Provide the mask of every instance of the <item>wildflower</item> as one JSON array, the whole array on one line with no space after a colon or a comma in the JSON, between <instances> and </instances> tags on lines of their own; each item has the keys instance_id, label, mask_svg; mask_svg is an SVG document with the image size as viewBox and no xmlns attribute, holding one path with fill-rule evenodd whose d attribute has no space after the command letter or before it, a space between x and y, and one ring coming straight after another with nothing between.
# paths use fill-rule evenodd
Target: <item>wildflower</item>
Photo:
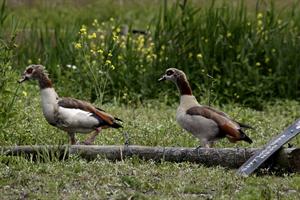
<instances>
[{"instance_id":1,"label":"wildflower","mask_svg":"<svg viewBox=\"0 0 300 200\"><path fill-rule=\"evenodd\" d=\"M270 59L269 57L265 57L265 63L269 63Z\"/></svg>"},{"instance_id":2,"label":"wildflower","mask_svg":"<svg viewBox=\"0 0 300 200\"><path fill-rule=\"evenodd\" d=\"M29 58L27 62L29 63L27 64L32 64L32 60L30 59Z\"/></svg>"},{"instance_id":3,"label":"wildflower","mask_svg":"<svg viewBox=\"0 0 300 200\"><path fill-rule=\"evenodd\" d=\"M193 55L191 52L188 54L188 58L191 58Z\"/></svg>"},{"instance_id":4,"label":"wildflower","mask_svg":"<svg viewBox=\"0 0 300 200\"><path fill-rule=\"evenodd\" d=\"M208 39L205 39L205 43L208 43Z\"/></svg>"},{"instance_id":5,"label":"wildflower","mask_svg":"<svg viewBox=\"0 0 300 200\"><path fill-rule=\"evenodd\" d=\"M112 53L110 51L108 54L109 57L112 57Z\"/></svg>"},{"instance_id":6,"label":"wildflower","mask_svg":"<svg viewBox=\"0 0 300 200\"><path fill-rule=\"evenodd\" d=\"M276 49L272 48L271 52L272 50L272 53L274 53L276 52Z\"/></svg>"},{"instance_id":7,"label":"wildflower","mask_svg":"<svg viewBox=\"0 0 300 200\"><path fill-rule=\"evenodd\" d=\"M100 49L96 51L100 54L103 54L103 50L101 49Z\"/></svg>"},{"instance_id":8,"label":"wildflower","mask_svg":"<svg viewBox=\"0 0 300 200\"><path fill-rule=\"evenodd\" d=\"M263 21L262 20L258 20L257 23L258 26L262 26L263 25Z\"/></svg>"},{"instance_id":9,"label":"wildflower","mask_svg":"<svg viewBox=\"0 0 300 200\"><path fill-rule=\"evenodd\" d=\"M251 24L251 22L247 22L247 26L250 26Z\"/></svg>"},{"instance_id":10,"label":"wildflower","mask_svg":"<svg viewBox=\"0 0 300 200\"><path fill-rule=\"evenodd\" d=\"M122 60L124 58L120 55L117 56L118 60Z\"/></svg>"},{"instance_id":11,"label":"wildflower","mask_svg":"<svg viewBox=\"0 0 300 200\"><path fill-rule=\"evenodd\" d=\"M116 30L117 33L120 33L121 29L118 27Z\"/></svg>"},{"instance_id":12,"label":"wildflower","mask_svg":"<svg viewBox=\"0 0 300 200\"><path fill-rule=\"evenodd\" d=\"M122 42L120 45L120 47L124 49L126 47L125 42Z\"/></svg>"},{"instance_id":13,"label":"wildflower","mask_svg":"<svg viewBox=\"0 0 300 200\"><path fill-rule=\"evenodd\" d=\"M74 70L78 68L74 65L68 64L65 66L67 67Z\"/></svg>"},{"instance_id":14,"label":"wildflower","mask_svg":"<svg viewBox=\"0 0 300 200\"><path fill-rule=\"evenodd\" d=\"M198 58L196 59L202 59L203 57L201 53L198 53L196 57Z\"/></svg>"},{"instance_id":15,"label":"wildflower","mask_svg":"<svg viewBox=\"0 0 300 200\"><path fill-rule=\"evenodd\" d=\"M117 41L118 40L118 36L114 31L113 33L113 38L112 36L113 41Z\"/></svg>"},{"instance_id":16,"label":"wildflower","mask_svg":"<svg viewBox=\"0 0 300 200\"><path fill-rule=\"evenodd\" d=\"M104 35L101 34L100 37L101 40L104 40Z\"/></svg>"},{"instance_id":17,"label":"wildflower","mask_svg":"<svg viewBox=\"0 0 300 200\"><path fill-rule=\"evenodd\" d=\"M28 92L24 91L22 92L23 96L27 97L27 93Z\"/></svg>"},{"instance_id":18,"label":"wildflower","mask_svg":"<svg viewBox=\"0 0 300 200\"><path fill-rule=\"evenodd\" d=\"M227 36L226 34L227 38L228 38L232 36L231 32L227 32Z\"/></svg>"},{"instance_id":19,"label":"wildflower","mask_svg":"<svg viewBox=\"0 0 300 200\"><path fill-rule=\"evenodd\" d=\"M109 19L112 23L114 20L114 18L112 17Z\"/></svg>"},{"instance_id":20,"label":"wildflower","mask_svg":"<svg viewBox=\"0 0 300 200\"><path fill-rule=\"evenodd\" d=\"M75 43L74 45L75 49L79 49L83 47L82 46L80 43Z\"/></svg>"},{"instance_id":21,"label":"wildflower","mask_svg":"<svg viewBox=\"0 0 300 200\"><path fill-rule=\"evenodd\" d=\"M85 25L82 25L81 29L80 30L80 34L85 35L87 34L87 29Z\"/></svg>"},{"instance_id":22,"label":"wildflower","mask_svg":"<svg viewBox=\"0 0 300 200\"><path fill-rule=\"evenodd\" d=\"M260 62L256 62L256 66L261 66L261 63Z\"/></svg>"},{"instance_id":23,"label":"wildflower","mask_svg":"<svg viewBox=\"0 0 300 200\"><path fill-rule=\"evenodd\" d=\"M110 65L111 63L111 61L110 60L106 60L105 63L105 64Z\"/></svg>"},{"instance_id":24,"label":"wildflower","mask_svg":"<svg viewBox=\"0 0 300 200\"><path fill-rule=\"evenodd\" d=\"M96 50L91 49L90 52L93 54L97 53L94 51Z\"/></svg>"},{"instance_id":25,"label":"wildflower","mask_svg":"<svg viewBox=\"0 0 300 200\"><path fill-rule=\"evenodd\" d=\"M92 24L93 26L97 26L98 24L98 20L96 19L95 18Z\"/></svg>"},{"instance_id":26,"label":"wildflower","mask_svg":"<svg viewBox=\"0 0 300 200\"><path fill-rule=\"evenodd\" d=\"M147 55L146 58L146 60L150 62L151 60L152 62L152 58L151 55Z\"/></svg>"},{"instance_id":27,"label":"wildflower","mask_svg":"<svg viewBox=\"0 0 300 200\"><path fill-rule=\"evenodd\" d=\"M263 15L260 11L257 15L257 19L262 19L263 17Z\"/></svg>"},{"instance_id":28,"label":"wildflower","mask_svg":"<svg viewBox=\"0 0 300 200\"><path fill-rule=\"evenodd\" d=\"M282 21L281 19L278 19L277 22L279 25L283 22Z\"/></svg>"},{"instance_id":29,"label":"wildflower","mask_svg":"<svg viewBox=\"0 0 300 200\"><path fill-rule=\"evenodd\" d=\"M95 32L91 34L89 36L88 34L88 39L92 39L96 38L96 33Z\"/></svg>"},{"instance_id":30,"label":"wildflower","mask_svg":"<svg viewBox=\"0 0 300 200\"><path fill-rule=\"evenodd\" d=\"M116 66L112 65L110 66L113 71L115 68L115 67Z\"/></svg>"}]
</instances>

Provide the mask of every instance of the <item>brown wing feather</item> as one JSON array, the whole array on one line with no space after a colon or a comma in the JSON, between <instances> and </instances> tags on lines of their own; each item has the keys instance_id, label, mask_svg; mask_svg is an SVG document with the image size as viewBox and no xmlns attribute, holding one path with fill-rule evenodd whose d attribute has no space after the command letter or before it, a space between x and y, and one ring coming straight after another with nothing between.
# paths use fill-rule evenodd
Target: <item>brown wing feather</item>
<instances>
[{"instance_id":1,"label":"brown wing feather","mask_svg":"<svg viewBox=\"0 0 300 200\"><path fill-rule=\"evenodd\" d=\"M241 123L231 118L230 116L223 112L208 106L202 106L217 113L231 120L239 125L240 127L250 129L254 129L254 128L247 124Z\"/></svg>"},{"instance_id":2,"label":"brown wing feather","mask_svg":"<svg viewBox=\"0 0 300 200\"><path fill-rule=\"evenodd\" d=\"M228 115L224 113L211 108L206 106L196 106L187 110L187 114L194 115L200 115L204 117L212 120L216 122L218 125L220 129L220 133L225 135L230 138L233 138L238 140L242 138L240 131L239 132L240 127L237 123L230 119Z\"/></svg>"},{"instance_id":3,"label":"brown wing feather","mask_svg":"<svg viewBox=\"0 0 300 200\"><path fill-rule=\"evenodd\" d=\"M75 99L71 98L62 98L58 101L58 105L67 108L71 108L80 109L85 111L90 112L94 114L100 118L104 121L109 125L113 127L121 127L121 125L119 125L116 123L115 122L116 118L105 112L105 111L94 106L88 102Z\"/></svg>"}]
</instances>

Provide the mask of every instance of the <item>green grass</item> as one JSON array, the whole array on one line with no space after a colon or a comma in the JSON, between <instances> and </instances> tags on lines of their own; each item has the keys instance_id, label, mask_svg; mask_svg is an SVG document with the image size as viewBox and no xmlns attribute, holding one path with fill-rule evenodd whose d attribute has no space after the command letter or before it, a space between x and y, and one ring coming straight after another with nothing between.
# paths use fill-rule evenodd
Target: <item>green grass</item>
<instances>
[{"instance_id":1,"label":"green grass","mask_svg":"<svg viewBox=\"0 0 300 200\"><path fill-rule=\"evenodd\" d=\"M143 161L136 158L132 158L117 162L111 162L101 158L88 162L76 156L64 161L52 160L44 162L40 161L36 162L27 160L21 157L8 157L0 156L0 190L3 199L11 199L27 197L31 199L51 199L56 198L79 199L87 198L92 199L110 198L115 199L126 199L132 197L140 199L227 199L298 199L300 190L300 179L299 174L287 174L282 176L268 175L258 176L254 175L248 178L242 178L235 175L235 170L230 170L219 167L207 168L203 166L191 163L171 163L167 162L155 163L151 161ZM156 100L147 102L142 105L129 106L113 104L106 104L101 107L124 120L124 130L129 133L132 144L155 146L174 146L195 147L199 145L198 141L190 134L180 128L175 121L176 104L168 106ZM10 128L0 134L1 145L65 144L69 142L66 133L47 124L42 115L39 103L40 99L37 86L30 84L25 84L21 88L14 108L20 111L15 118L16 122L12 122ZM265 103L264 111L256 111L252 109L240 107L235 104L224 105L221 109L225 111L239 121L253 125L256 130L247 132L254 142L251 146L246 143L231 144L225 139L217 143L217 148L228 147L261 147L299 117L300 104L296 101L277 101L273 103ZM97 138L95 143L101 145L109 144L116 145L125 144L122 132L115 130L105 130ZM300 137L289 142L297 147L300 143ZM80 140L84 140L84 135L78 134Z\"/></svg>"},{"instance_id":2,"label":"green grass","mask_svg":"<svg viewBox=\"0 0 300 200\"><path fill-rule=\"evenodd\" d=\"M1 185L0 190L2 198L9 199L23 198L36 199L124 199L132 198L139 199L241 199L299 199L300 179L299 175L293 174L280 177L272 176L264 176L258 177L254 176L247 178L238 177L233 170L227 170L219 167L215 168L207 168L195 164L187 163L174 164L174 163L163 162L158 164L150 161L147 162L134 159L129 159L117 162L111 162L99 159L91 162L88 162L75 158L62 162L42 163L36 164L18 158L9 160L8 165L1 164Z\"/></svg>"},{"instance_id":3,"label":"green grass","mask_svg":"<svg viewBox=\"0 0 300 200\"><path fill-rule=\"evenodd\" d=\"M148 101L139 105L122 105L115 103L102 105L98 103L101 108L124 120L124 128L122 131L110 130L105 130L98 137L97 144L123 144L124 140L122 132L123 130L129 133L133 144L137 144L154 146L158 145L163 146L187 146L194 147L199 144L190 134L187 134L176 125L175 116L177 103L167 107L163 101L154 100L156 101ZM59 144L68 142L68 138L65 132L59 130L47 124L41 112L39 90L36 83L34 81L21 85L13 110L18 110L18 115L13 118L14 119L4 133L0 133L0 145L14 145L37 144ZM227 104L222 107L214 106L226 112L231 116L240 121L254 126L255 131L249 130L249 136L255 141L251 147L259 147L266 143L272 137L276 135L300 116L299 112L300 104L296 101L277 101L273 103L265 103L264 111L256 111L252 109L239 106L235 104ZM235 146L224 140L216 146ZM236 146L250 146L246 143L240 143ZM202 104L207 104L207 100L202 100ZM78 134L82 139L83 135ZM17 82L14 86L17 87ZM62 88L58 85L57 88Z\"/></svg>"},{"instance_id":4,"label":"green grass","mask_svg":"<svg viewBox=\"0 0 300 200\"><path fill-rule=\"evenodd\" d=\"M200 144L192 135L182 130L176 123L175 118L178 96L175 86L170 83L159 85L156 81L168 66L183 68L188 76L197 97L202 104L210 104L226 112L234 118L256 128L246 132L255 142L250 145L246 143L231 144L225 139L216 144L216 148L229 147L261 147L300 117L299 88L299 40L300 20L298 2L289 6L260 2L255 6L253 2L246 1L248 7L240 4L227 4L217 0L214 5L196 1L188 1L188 5L180 1L168 1L168 5L160 1L155 4L151 1L89 1L84 7L81 0L73 4L66 0L47 3L49 1L31 1L33 6L9 3L8 7L0 6L0 146L14 145L55 144L68 144L68 138L66 133L47 124L41 112L39 90L36 83L27 83L21 86L17 85L16 80L29 62L45 64L58 92L62 96L70 96L93 101L100 107L124 120L124 130L105 130L97 137L95 143L101 145L124 145L123 131L129 132L131 144L154 146L173 146L196 147ZM300 178L298 174L252 176L248 178L236 177L235 171L217 167L208 168L192 163L172 163L166 162L156 163L132 158L117 162L111 162L100 158L90 162L75 156L63 161L57 159L33 162L22 157L10 157L0 156L0 199L7 199L156 199L300 199ZM131 27L151 30L150 36L142 37L130 35L124 38L116 37L121 24L127 24ZM299 146L300 138L298 137L289 142L295 146ZM88 35L78 33L85 23ZM92 24L96 18L101 26L99 31ZM87 39L94 31L97 35L97 39ZM75 49L75 43L80 43L83 48ZM78 134L78 139L83 140L87 136ZM68 64L77 66L76 70L67 67ZM100 49L104 52L100 55L93 52ZM108 82L104 88L103 81ZM244 105L256 108L252 109Z\"/></svg>"}]
</instances>

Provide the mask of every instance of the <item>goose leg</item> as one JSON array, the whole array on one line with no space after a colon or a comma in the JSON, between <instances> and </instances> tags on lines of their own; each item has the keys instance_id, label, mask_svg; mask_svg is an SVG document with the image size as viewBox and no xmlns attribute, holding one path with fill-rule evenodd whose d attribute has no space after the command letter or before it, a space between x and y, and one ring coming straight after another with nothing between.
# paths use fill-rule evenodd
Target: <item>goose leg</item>
<instances>
[{"instance_id":1,"label":"goose leg","mask_svg":"<svg viewBox=\"0 0 300 200\"><path fill-rule=\"evenodd\" d=\"M88 145L92 145L95 140L96 137L101 131L102 130L101 127L97 128L83 143L83 144Z\"/></svg>"},{"instance_id":2,"label":"goose leg","mask_svg":"<svg viewBox=\"0 0 300 200\"><path fill-rule=\"evenodd\" d=\"M128 133L124 131L123 133L124 135L125 141L124 145L127 146L129 146L130 142L129 134Z\"/></svg>"},{"instance_id":3,"label":"goose leg","mask_svg":"<svg viewBox=\"0 0 300 200\"><path fill-rule=\"evenodd\" d=\"M70 144L73 145L75 145L76 144L75 133L69 132L68 132Z\"/></svg>"},{"instance_id":4,"label":"goose leg","mask_svg":"<svg viewBox=\"0 0 300 200\"><path fill-rule=\"evenodd\" d=\"M214 143L213 141L209 141L204 139L202 141L204 147L207 148L212 148Z\"/></svg>"}]
</instances>

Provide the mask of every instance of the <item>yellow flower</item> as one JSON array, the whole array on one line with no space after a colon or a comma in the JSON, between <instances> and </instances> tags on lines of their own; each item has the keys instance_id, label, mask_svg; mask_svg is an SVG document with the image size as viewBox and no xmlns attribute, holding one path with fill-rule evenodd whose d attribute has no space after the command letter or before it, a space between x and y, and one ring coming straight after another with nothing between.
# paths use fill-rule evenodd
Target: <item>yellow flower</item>
<instances>
[{"instance_id":1,"label":"yellow flower","mask_svg":"<svg viewBox=\"0 0 300 200\"><path fill-rule=\"evenodd\" d=\"M260 62L256 62L256 66L261 66L261 63Z\"/></svg>"},{"instance_id":2,"label":"yellow flower","mask_svg":"<svg viewBox=\"0 0 300 200\"><path fill-rule=\"evenodd\" d=\"M95 18L92 24L93 26L97 26L98 24L98 20L96 19Z\"/></svg>"},{"instance_id":3,"label":"yellow flower","mask_svg":"<svg viewBox=\"0 0 300 200\"><path fill-rule=\"evenodd\" d=\"M196 57L199 59L202 59L203 57L201 53L198 53Z\"/></svg>"},{"instance_id":4,"label":"yellow flower","mask_svg":"<svg viewBox=\"0 0 300 200\"><path fill-rule=\"evenodd\" d=\"M112 57L112 53L110 51L108 54L109 57Z\"/></svg>"},{"instance_id":5,"label":"yellow flower","mask_svg":"<svg viewBox=\"0 0 300 200\"><path fill-rule=\"evenodd\" d=\"M126 45L125 42L122 42L120 45L120 47L124 49L125 47L126 49Z\"/></svg>"},{"instance_id":6,"label":"yellow flower","mask_svg":"<svg viewBox=\"0 0 300 200\"><path fill-rule=\"evenodd\" d=\"M79 49L83 47L82 46L80 43L75 43L74 45L75 49Z\"/></svg>"},{"instance_id":7,"label":"yellow flower","mask_svg":"<svg viewBox=\"0 0 300 200\"><path fill-rule=\"evenodd\" d=\"M232 36L231 32L227 32L227 36L228 38Z\"/></svg>"},{"instance_id":8,"label":"yellow flower","mask_svg":"<svg viewBox=\"0 0 300 200\"><path fill-rule=\"evenodd\" d=\"M110 60L106 60L105 63L106 64L110 65L111 63L111 61Z\"/></svg>"},{"instance_id":9,"label":"yellow flower","mask_svg":"<svg viewBox=\"0 0 300 200\"><path fill-rule=\"evenodd\" d=\"M152 62L152 58L151 55L147 55L146 58L146 60L150 62L151 60Z\"/></svg>"},{"instance_id":10,"label":"yellow flower","mask_svg":"<svg viewBox=\"0 0 300 200\"><path fill-rule=\"evenodd\" d=\"M113 38L112 36L113 41L114 41L118 40L118 36L114 31L113 33Z\"/></svg>"},{"instance_id":11,"label":"yellow flower","mask_svg":"<svg viewBox=\"0 0 300 200\"><path fill-rule=\"evenodd\" d=\"M87 34L87 29L85 25L82 25L81 29L80 30L80 34L85 35Z\"/></svg>"},{"instance_id":12,"label":"yellow flower","mask_svg":"<svg viewBox=\"0 0 300 200\"><path fill-rule=\"evenodd\" d=\"M27 97L27 93L28 92L24 91L21 93L26 97Z\"/></svg>"},{"instance_id":13,"label":"yellow flower","mask_svg":"<svg viewBox=\"0 0 300 200\"><path fill-rule=\"evenodd\" d=\"M115 67L116 66L112 65L110 66L113 71L115 68Z\"/></svg>"},{"instance_id":14,"label":"yellow flower","mask_svg":"<svg viewBox=\"0 0 300 200\"><path fill-rule=\"evenodd\" d=\"M93 33L89 35L88 34L88 39L93 39L97 37L95 32Z\"/></svg>"},{"instance_id":15,"label":"yellow flower","mask_svg":"<svg viewBox=\"0 0 300 200\"><path fill-rule=\"evenodd\" d=\"M258 20L257 23L258 26L262 26L263 25L263 21L262 20Z\"/></svg>"},{"instance_id":16,"label":"yellow flower","mask_svg":"<svg viewBox=\"0 0 300 200\"><path fill-rule=\"evenodd\" d=\"M257 19L262 19L263 17L263 15L260 11L257 15Z\"/></svg>"},{"instance_id":17,"label":"yellow flower","mask_svg":"<svg viewBox=\"0 0 300 200\"><path fill-rule=\"evenodd\" d=\"M97 50L98 53L103 54L103 50L101 49Z\"/></svg>"}]
</instances>

